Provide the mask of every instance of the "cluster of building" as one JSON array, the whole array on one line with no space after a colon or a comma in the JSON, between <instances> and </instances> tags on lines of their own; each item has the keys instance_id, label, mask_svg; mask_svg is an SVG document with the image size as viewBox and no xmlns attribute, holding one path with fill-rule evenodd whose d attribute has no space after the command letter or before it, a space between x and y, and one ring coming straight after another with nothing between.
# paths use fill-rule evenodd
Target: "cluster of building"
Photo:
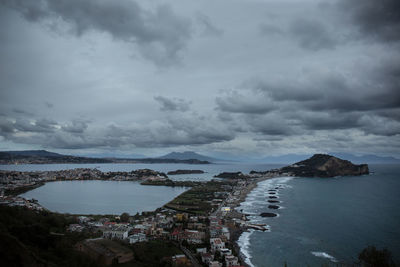
<instances>
[{"instance_id":1,"label":"cluster of building","mask_svg":"<svg viewBox=\"0 0 400 267\"><path fill-rule=\"evenodd\" d=\"M13 192L19 189L25 188L27 189L39 186L46 182L68 180L102 180L125 181L162 181L167 180L168 177L164 174L159 172L147 169L142 169L129 172L103 172L97 169L85 168L76 168L78 169L73 169L54 171L42 171L28 172L10 171L0 170L0 192Z\"/></svg>"},{"instance_id":2,"label":"cluster of building","mask_svg":"<svg viewBox=\"0 0 400 267\"><path fill-rule=\"evenodd\" d=\"M32 200L28 200L18 196L5 196L3 192L0 192L0 205L14 206L21 207L25 207L32 210L36 210L41 211L45 209L39 204L37 200L33 199Z\"/></svg>"},{"instance_id":3,"label":"cluster of building","mask_svg":"<svg viewBox=\"0 0 400 267\"><path fill-rule=\"evenodd\" d=\"M183 213L169 209L163 209L156 213L151 213L147 216L137 215L126 218L112 218L105 216L99 219L93 217L79 216L76 223L69 225L68 231L75 232L89 232L98 234L99 238L85 240L76 245L78 249L96 257L103 255L106 260L106 264L111 264L116 258L119 263L131 260L133 256L125 250L113 245L113 241L117 240L123 243L130 244L152 240L167 240L176 244L185 253L181 255L175 255L171 260L177 264L181 264L196 261L201 261L203 265L215 267L228 266L241 266L234 243L237 236L232 237L234 233L250 226L243 215L235 210L249 186L249 179L239 179L234 182L222 186L220 192L213 192L213 198L207 200L213 207L211 212L205 216ZM0 171L0 203L12 206L23 206L33 209L44 209L34 200L26 200L19 197L5 196L3 192L17 187L32 186L48 181L65 180L89 180L93 179L110 180L128 180L155 181L168 179L165 174L146 169L129 172L102 172L96 169L74 169L74 170L31 172ZM191 252L188 248L192 248Z\"/></svg>"},{"instance_id":4,"label":"cluster of building","mask_svg":"<svg viewBox=\"0 0 400 267\"><path fill-rule=\"evenodd\" d=\"M83 231L88 230L101 231L103 239L116 240L131 244L153 240L168 240L173 242L179 246L185 254L174 256L172 261L177 263L188 262L192 255L205 266L219 267L224 266L241 266L234 244L235 240L232 237L232 232L246 226L246 221L241 218L241 214L235 211L234 207L240 199L241 192L248 184L244 181L240 181L234 185L221 192L214 193L215 198L210 200L215 206L212 213L207 216L200 216L187 213L180 213L176 211L168 209L164 209L157 213L146 216L139 216L130 217L128 222L123 223L112 221L106 218L101 219L96 221L88 217L79 217L79 223L70 225L69 231ZM196 249L191 251L183 249L186 247L196 247Z\"/></svg>"}]
</instances>

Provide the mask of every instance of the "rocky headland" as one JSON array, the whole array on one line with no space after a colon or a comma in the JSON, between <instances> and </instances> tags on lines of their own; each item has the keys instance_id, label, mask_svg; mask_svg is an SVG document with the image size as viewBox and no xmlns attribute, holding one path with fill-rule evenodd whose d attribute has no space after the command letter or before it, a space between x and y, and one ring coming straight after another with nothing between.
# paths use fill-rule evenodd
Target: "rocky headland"
<instances>
[{"instance_id":1,"label":"rocky headland","mask_svg":"<svg viewBox=\"0 0 400 267\"><path fill-rule=\"evenodd\" d=\"M289 166L284 167L280 169L280 173L288 173L291 175L303 177L324 177L347 176L355 176L360 175L369 174L369 169L367 164L356 165L346 160L340 159L336 157L330 155L322 154L315 154L310 158L306 160L298 162Z\"/></svg>"},{"instance_id":2,"label":"rocky headland","mask_svg":"<svg viewBox=\"0 0 400 267\"><path fill-rule=\"evenodd\" d=\"M261 172L253 171L250 172L250 175L259 175L275 177L284 176L311 177L324 177L347 176L355 176L369 174L369 169L367 164L363 164L357 165L347 160L344 160L330 155L324 154L315 154L310 158L279 169L275 169Z\"/></svg>"}]
</instances>

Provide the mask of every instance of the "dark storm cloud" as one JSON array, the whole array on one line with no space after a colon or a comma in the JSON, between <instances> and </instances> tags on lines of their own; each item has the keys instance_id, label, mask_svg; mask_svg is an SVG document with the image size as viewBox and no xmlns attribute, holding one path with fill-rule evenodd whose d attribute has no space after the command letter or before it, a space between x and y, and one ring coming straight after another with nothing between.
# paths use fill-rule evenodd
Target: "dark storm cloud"
<instances>
[{"instance_id":1,"label":"dark storm cloud","mask_svg":"<svg viewBox=\"0 0 400 267\"><path fill-rule=\"evenodd\" d=\"M209 17L199 12L198 12L196 16L196 18L199 24L201 25L202 29L202 34L206 36L219 37L223 35L224 31L221 29L216 27L211 21Z\"/></svg>"},{"instance_id":2,"label":"dark storm cloud","mask_svg":"<svg viewBox=\"0 0 400 267\"><path fill-rule=\"evenodd\" d=\"M52 108L55 106L51 103L46 101L45 103L44 103L47 108Z\"/></svg>"},{"instance_id":3,"label":"dark storm cloud","mask_svg":"<svg viewBox=\"0 0 400 267\"><path fill-rule=\"evenodd\" d=\"M292 22L289 30L291 34L299 44L302 48L313 51L316 51L324 49L333 49L337 45L337 41L331 37L333 36L322 23L318 21L314 20L305 19L297 19Z\"/></svg>"},{"instance_id":4,"label":"dark storm cloud","mask_svg":"<svg viewBox=\"0 0 400 267\"><path fill-rule=\"evenodd\" d=\"M33 116L34 114L28 111L21 109L17 108L13 108L12 111L13 112L20 115L24 115Z\"/></svg>"},{"instance_id":5,"label":"dark storm cloud","mask_svg":"<svg viewBox=\"0 0 400 267\"><path fill-rule=\"evenodd\" d=\"M255 90L247 89L242 93L237 90L233 90L229 92L225 95L221 97L216 98L217 109L224 112L237 113L260 114L264 114L272 111L276 109L276 107L272 101L266 97L261 93Z\"/></svg>"},{"instance_id":6,"label":"dark storm cloud","mask_svg":"<svg viewBox=\"0 0 400 267\"><path fill-rule=\"evenodd\" d=\"M301 122L307 129L316 130L328 130L347 129L356 128L361 126L360 119L361 118L360 114L352 113L343 113L333 112L329 113L325 112L315 112L311 113L307 113L302 115Z\"/></svg>"},{"instance_id":7,"label":"dark storm cloud","mask_svg":"<svg viewBox=\"0 0 400 267\"><path fill-rule=\"evenodd\" d=\"M0 136L6 137L7 136L15 131L14 125L11 121L6 119L7 118L1 117L0 118Z\"/></svg>"},{"instance_id":8,"label":"dark storm cloud","mask_svg":"<svg viewBox=\"0 0 400 267\"><path fill-rule=\"evenodd\" d=\"M164 147L186 145L201 145L232 140L236 134L213 118L190 115L191 116L169 118L165 121L152 121L148 123L134 126L126 125L90 126L89 121L79 120L74 120L69 123L63 124L44 119L33 122L23 119L19 119L15 121L0 117L0 135L6 140L22 144L38 144L46 148L65 149L111 148L134 147L144 147L148 148L157 147Z\"/></svg>"},{"instance_id":9,"label":"dark storm cloud","mask_svg":"<svg viewBox=\"0 0 400 267\"><path fill-rule=\"evenodd\" d=\"M41 119L34 121L33 122L26 119L17 119L14 124L15 129L22 132L31 132L42 133L55 132L53 131L57 128L54 127L58 124L55 121L47 119Z\"/></svg>"},{"instance_id":10,"label":"dark storm cloud","mask_svg":"<svg viewBox=\"0 0 400 267\"><path fill-rule=\"evenodd\" d=\"M275 25L263 23L261 25L260 23L259 29L260 33L264 35L283 35L284 33L284 31L279 27Z\"/></svg>"},{"instance_id":11,"label":"dark storm cloud","mask_svg":"<svg viewBox=\"0 0 400 267\"><path fill-rule=\"evenodd\" d=\"M276 82L257 80L246 82L242 88L216 98L218 110L227 113L239 115L235 119L249 126L252 131L262 133L266 135L284 135L289 136L295 133L300 134L302 130L311 132L329 130L358 129L367 134L386 136L392 136L400 133L399 113L400 103L400 71L399 56L394 52L391 58L376 59L377 63L373 67L366 64L350 75L331 72L320 74L313 72L303 74L300 80L292 79L280 80Z\"/></svg>"},{"instance_id":12,"label":"dark storm cloud","mask_svg":"<svg viewBox=\"0 0 400 267\"><path fill-rule=\"evenodd\" d=\"M400 122L395 120L387 119L389 118L382 117L372 114L373 115L368 115L364 116L361 118L362 128L366 133L384 136L394 136L400 134Z\"/></svg>"},{"instance_id":13,"label":"dark storm cloud","mask_svg":"<svg viewBox=\"0 0 400 267\"><path fill-rule=\"evenodd\" d=\"M83 133L88 127L87 121L76 119L78 120L73 120L72 122L61 127L62 130L66 132L75 133Z\"/></svg>"},{"instance_id":14,"label":"dark storm cloud","mask_svg":"<svg viewBox=\"0 0 400 267\"><path fill-rule=\"evenodd\" d=\"M59 0L55 1L47 0L3 0L2 4L14 9L23 15L23 17L29 21L36 22L47 22L53 25L57 25L60 21L65 21L71 28L73 33L79 36L93 30L110 34L114 39L137 44L139 49L144 56L158 64L165 65L171 64L177 61L179 57L178 53L185 47L187 40L191 37L190 26L190 21L175 14L169 6L164 5L159 7L154 11L150 11L143 9L136 1L123 1L89 0L84 1L76 0Z\"/></svg>"},{"instance_id":15,"label":"dark storm cloud","mask_svg":"<svg viewBox=\"0 0 400 267\"><path fill-rule=\"evenodd\" d=\"M340 0L339 3L340 11L350 18L350 19L362 33L370 37L387 42L400 41L400 1L396 0L344 0Z\"/></svg>"},{"instance_id":16,"label":"dark storm cloud","mask_svg":"<svg viewBox=\"0 0 400 267\"><path fill-rule=\"evenodd\" d=\"M251 131L265 135L270 136L289 136L295 134L300 134L300 132L295 130L285 118L280 115L275 113L276 114L269 114L266 116L260 115L254 116L246 115L245 118L246 123L251 127Z\"/></svg>"},{"instance_id":17,"label":"dark storm cloud","mask_svg":"<svg viewBox=\"0 0 400 267\"><path fill-rule=\"evenodd\" d=\"M161 105L160 110L165 111L180 111L184 112L189 110L190 108L190 102L187 101L183 99L177 98L169 98L161 96L157 96L153 98Z\"/></svg>"}]
</instances>

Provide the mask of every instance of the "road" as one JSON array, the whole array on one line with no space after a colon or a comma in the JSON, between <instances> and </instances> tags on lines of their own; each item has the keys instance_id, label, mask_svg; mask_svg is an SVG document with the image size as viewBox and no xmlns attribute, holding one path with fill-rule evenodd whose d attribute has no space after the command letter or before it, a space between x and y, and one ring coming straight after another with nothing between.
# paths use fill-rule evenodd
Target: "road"
<instances>
[{"instance_id":1,"label":"road","mask_svg":"<svg viewBox=\"0 0 400 267\"><path fill-rule=\"evenodd\" d=\"M194 267L201 267L202 265L198 262L196 258L188 249L183 246L179 245L181 246L179 246L180 248L184 253L191 261L192 262Z\"/></svg>"}]
</instances>

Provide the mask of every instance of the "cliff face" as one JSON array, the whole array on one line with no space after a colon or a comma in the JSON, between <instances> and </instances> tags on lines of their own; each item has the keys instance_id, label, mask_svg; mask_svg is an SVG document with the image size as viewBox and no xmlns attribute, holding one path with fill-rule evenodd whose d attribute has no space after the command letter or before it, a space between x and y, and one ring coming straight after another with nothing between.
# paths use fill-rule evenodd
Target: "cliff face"
<instances>
[{"instance_id":1,"label":"cliff face","mask_svg":"<svg viewBox=\"0 0 400 267\"><path fill-rule=\"evenodd\" d=\"M333 156L321 154L316 154L308 159L280 169L281 173L289 173L296 176L307 177L323 177L346 176L353 176L360 175L369 174L369 170L367 164L356 165L347 160L343 160Z\"/></svg>"}]
</instances>

